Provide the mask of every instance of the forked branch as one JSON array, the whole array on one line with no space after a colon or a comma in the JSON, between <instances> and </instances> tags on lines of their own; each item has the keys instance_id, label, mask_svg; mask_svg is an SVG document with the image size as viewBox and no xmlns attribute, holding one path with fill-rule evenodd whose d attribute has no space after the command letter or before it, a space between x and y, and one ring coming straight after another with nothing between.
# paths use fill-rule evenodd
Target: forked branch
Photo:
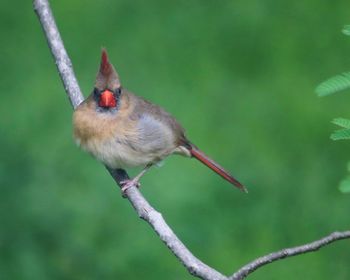
<instances>
[{"instance_id":1,"label":"forked branch","mask_svg":"<svg viewBox=\"0 0 350 280\"><path fill-rule=\"evenodd\" d=\"M225 276L202 262L192 254L175 234L165 221L161 214L154 209L143 196L137 188L131 187L126 192L127 198L135 209L139 217L147 221L159 237L187 269L193 275L205 280L236 280L245 278L246 276L260 267L280 259L317 250L321 247L341 239L350 238L350 231L340 232L335 232L326 237L302 246L282 250L259 258L244 266L231 276ZM48 0L34 0L34 9L37 14L44 32L50 49L53 56L66 92L73 107L75 109L84 99L75 76L72 65L61 38L49 5ZM120 181L124 179L128 176L123 170L111 170L107 168L120 187Z\"/></svg>"},{"instance_id":2,"label":"forked branch","mask_svg":"<svg viewBox=\"0 0 350 280\"><path fill-rule=\"evenodd\" d=\"M350 238L350 231L346 231L342 232L334 232L327 236L321 239L300 246L289 248L284 249L258 258L242 267L235 273L229 279L236 280L243 279L249 274L253 272L259 268L265 265L285 258L307 253L319 250L322 247L339 240Z\"/></svg>"}]
</instances>

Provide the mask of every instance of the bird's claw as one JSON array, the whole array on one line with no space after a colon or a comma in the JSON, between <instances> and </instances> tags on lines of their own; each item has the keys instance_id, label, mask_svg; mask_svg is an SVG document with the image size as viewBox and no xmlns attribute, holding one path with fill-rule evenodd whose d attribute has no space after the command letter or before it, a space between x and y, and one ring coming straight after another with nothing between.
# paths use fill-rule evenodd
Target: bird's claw
<instances>
[{"instance_id":1,"label":"bird's claw","mask_svg":"<svg viewBox=\"0 0 350 280\"><path fill-rule=\"evenodd\" d=\"M137 180L133 179L127 179L129 180L124 180L120 182L121 186L121 190L123 198L124 197L126 197L126 193L127 189L129 189L131 187L135 187L140 188L141 184Z\"/></svg>"}]
</instances>

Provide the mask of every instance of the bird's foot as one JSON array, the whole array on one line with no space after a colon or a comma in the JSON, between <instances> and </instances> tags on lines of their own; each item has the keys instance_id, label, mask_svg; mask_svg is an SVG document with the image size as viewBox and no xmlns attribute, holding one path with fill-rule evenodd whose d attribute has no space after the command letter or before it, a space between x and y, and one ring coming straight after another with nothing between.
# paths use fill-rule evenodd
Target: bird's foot
<instances>
[{"instance_id":1,"label":"bird's foot","mask_svg":"<svg viewBox=\"0 0 350 280\"><path fill-rule=\"evenodd\" d=\"M138 178L136 178L132 179L124 180L120 182L121 186L121 190L123 198L124 197L126 197L126 190L129 189L129 188L134 186L135 187L140 188L141 185L139 181L138 182Z\"/></svg>"}]
</instances>

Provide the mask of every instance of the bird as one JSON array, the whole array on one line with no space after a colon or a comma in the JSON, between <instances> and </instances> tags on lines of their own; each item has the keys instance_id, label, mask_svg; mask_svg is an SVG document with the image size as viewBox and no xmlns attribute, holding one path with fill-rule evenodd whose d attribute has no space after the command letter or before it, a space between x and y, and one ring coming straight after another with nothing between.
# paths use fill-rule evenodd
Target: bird
<instances>
[{"instance_id":1,"label":"bird","mask_svg":"<svg viewBox=\"0 0 350 280\"><path fill-rule=\"evenodd\" d=\"M119 76L108 57L107 51L103 47L100 65L96 78L93 91L73 112L73 136L77 145L112 170L123 170L136 167L142 167L142 171L132 179L123 180L120 185L123 194L132 186L140 187L139 180L152 166L159 163L170 155L177 154L190 158L194 158L211 169L231 184L247 193L247 188L222 167L194 145L185 135L185 130L176 119L162 108L133 93L122 87Z\"/></svg>"}]
</instances>

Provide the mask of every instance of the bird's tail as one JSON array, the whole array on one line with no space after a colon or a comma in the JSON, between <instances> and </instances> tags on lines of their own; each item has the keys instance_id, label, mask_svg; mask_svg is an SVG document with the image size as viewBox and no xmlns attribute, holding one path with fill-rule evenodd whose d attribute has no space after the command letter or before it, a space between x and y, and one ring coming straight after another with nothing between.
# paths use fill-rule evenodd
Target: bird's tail
<instances>
[{"instance_id":1,"label":"bird's tail","mask_svg":"<svg viewBox=\"0 0 350 280\"><path fill-rule=\"evenodd\" d=\"M248 192L245 186L242 184L231 175L222 167L217 163L211 159L200 150L192 145L191 146L190 152L192 156L204 164L222 177L229 182L240 189L245 192Z\"/></svg>"}]
</instances>

